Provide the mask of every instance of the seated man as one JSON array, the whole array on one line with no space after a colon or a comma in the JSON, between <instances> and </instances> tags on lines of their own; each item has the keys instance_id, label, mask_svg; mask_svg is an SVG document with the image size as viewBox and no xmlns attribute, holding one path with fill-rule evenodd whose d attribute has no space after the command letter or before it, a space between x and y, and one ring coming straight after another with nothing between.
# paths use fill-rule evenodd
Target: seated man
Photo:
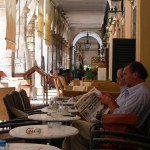
<instances>
[{"instance_id":1,"label":"seated man","mask_svg":"<svg viewBox=\"0 0 150 150\"><path fill-rule=\"evenodd\" d=\"M79 129L79 134L75 136L66 138L63 143L63 149L70 150L74 150L79 149L84 150L89 149L89 142L90 138L89 131L90 127L94 124L86 121L78 120L79 121L75 121L72 123L72 127L73 126ZM124 100L125 96L125 91L127 88L123 79L123 68L119 68L117 72L117 82L120 87L120 94L115 101L116 101L116 103L120 106ZM102 92L102 93L107 95L109 97L111 96L107 93Z\"/></svg>"},{"instance_id":2,"label":"seated man","mask_svg":"<svg viewBox=\"0 0 150 150\"><path fill-rule=\"evenodd\" d=\"M111 113L117 114L136 113L138 121L136 128L138 129L141 127L148 116L150 112L150 108L149 110L150 104L150 92L145 83L145 79L146 79L148 75L146 70L142 64L138 62L133 62L125 66L123 73L123 79L125 82L128 88L125 92L125 99L121 105L120 106L112 99L106 95L105 94L98 96L102 99L101 100L102 103L107 105L110 109Z\"/></svg>"},{"instance_id":3,"label":"seated man","mask_svg":"<svg viewBox=\"0 0 150 150\"><path fill-rule=\"evenodd\" d=\"M105 104L110 108L110 112L115 114L119 114L136 113L138 121L138 122L136 127L138 131L142 126L150 113L150 92L145 83L145 81L148 75L146 70L143 65L139 62L132 62L124 67L123 74L123 79L127 85L128 89L125 90L125 96L123 101L120 105L109 96L105 93L104 93L98 96L101 98L101 103ZM90 125L89 122L82 121L78 121L78 123L73 123L74 126L79 129L79 134L75 136L69 137L71 138L66 138L63 144L62 148L66 150L86 150L91 149L89 145L90 141L89 128L91 127L91 123Z\"/></svg>"}]
</instances>

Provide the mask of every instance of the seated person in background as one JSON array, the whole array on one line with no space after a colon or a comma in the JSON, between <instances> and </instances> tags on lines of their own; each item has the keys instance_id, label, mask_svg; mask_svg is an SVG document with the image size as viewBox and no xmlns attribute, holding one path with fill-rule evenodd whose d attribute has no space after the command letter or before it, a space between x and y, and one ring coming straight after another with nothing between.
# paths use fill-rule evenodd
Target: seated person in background
<instances>
[{"instance_id":1,"label":"seated person in background","mask_svg":"<svg viewBox=\"0 0 150 150\"><path fill-rule=\"evenodd\" d=\"M55 87L55 83L54 82L53 77L56 77L54 73L53 75L53 70L50 70L49 74L48 72L49 80L49 89L54 88Z\"/></svg>"},{"instance_id":2,"label":"seated person in background","mask_svg":"<svg viewBox=\"0 0 150 150\"><path fill-rule=\"evenodd\" d=\"M53 70L50 70L50 72L48 74L51 76L49 77L53 77Z\"/></svg>"},{"instance_id":3,"label":"seated person in background","mask_svg":"<svg viewBox=\"0 0 150 150\"><path fill-rule=\"evenodd\" d=\"M54 72L53 74L53 70L49 70L51 71L47 74L51 77L57 77L58 76L57 72Z\"/></svg>"},{"instance_id":4,"label":"seated person in background","mask_svg":"<svg viewBox=\"0 0 150 150\"><path fill-rule=\"evenodd\" d=\"M89 132L90 127L94 124L86 121L80 120L77 121L75 121L72 123L72 127L73 126L77 128L78 128L79 132L79 134L75 136L69 137L64 140L62 148L65 150L85 150L90 149L89 145L90 141L90 137ZM120 95L117 97L116 102L120 106L123 101L125 97L124 94L125 96L125 91L127 88L123 79L123 68L119 68L117 72L117 82L120 87ZM102 91L102 93L107 95L107 96L111 98L111 96L107 93L103 93Z\"/></svg>"},{"instance_id":5,"label":"seated person in background","mask_svg":"<svg viewBox=\"0 0 150 150\"><path fill-rule=\"evenodd\" d=\"M57 77L58 75L57 71L56 73L55 71L53 74L53 77Z\"/></svg>"},{"instance_id":6,"label":"seated person in background","mask_svg":"<svg viewBox=\"0 0 150 150\"><path fill-rule=\"evenodd\" d=\"M123 79L123 69L125 68L121 67L123 68L119 68L117 71L117 83L120 87L120 95L115 99L116 103L120 106L121 105L125 98L125 91L128 87L126 85L125 81ZM112 96L110 95L109 94L105 92L100 92L104 95L106 95L110 97ZM104 113L106 113L110 110L109 107L108 108Z\"/></svg>"}]
</instances>

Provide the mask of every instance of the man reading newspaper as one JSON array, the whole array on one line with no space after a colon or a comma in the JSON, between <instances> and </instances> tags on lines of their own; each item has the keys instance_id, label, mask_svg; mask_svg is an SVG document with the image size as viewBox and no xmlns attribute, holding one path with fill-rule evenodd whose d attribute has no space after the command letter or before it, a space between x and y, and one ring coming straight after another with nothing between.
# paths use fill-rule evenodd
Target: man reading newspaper
<instances>
[{"instance_id":1,"label":"man reading newspaper","mask_svg":"<svg viewBox=\"0 0 150 150\"><path fill-rule=\"evenodd\" d=\"M101 98L101 103L106 104L110 109L110 113L119 114L136 113L138 121L136 127L137 130L141 130L143 125L150 113L150 92L148 88L145 83L145 81L148 76L147 72L143 65L139 62L134 61L136 62L132 62L124 67L123 72L123 79L128 88L125 91L122 98L124 98L123 99L120 105L119 102L114 101L111 97L107 96L105 93L98 96ZM90 141L89 128L91 127L91 123L90 123L86 121L80 121L74 122L72 125L79 129L79 134L76 135L65 139L63 144L62 147L64 150L80 150L78 149L85 150L89 150L90 148L90 144L89 146Z\"/></svg>"},{"instance_id":2,"label":"man reading newspaper","mask_svg":"<svg viewBox=\"0 0 150 150\"><path fill-rule=\"evenodd\" d=\"M100 95L101 93L101 92L94 88L91 91L84 95L79 97L78 102L77 100L76 106L81 114L87 121L78 120L73 122L72 125L73 126L79 129L79 134L76 136L70 137L65 139L63 143L62 148L65 150L76 150L76 148L84 150L86 150L88 146L89 148L89 142L90 138L89 131L90 127L94 124L90 122L91 120L93 121L97 113L102 112L107 113L109 112L109 108L105 108L107 107L101 104L101 99L100 99L95 95ZM118 104L120 106L124 99L124 92L127 88L123 79L123 68L119 68L117 72L117 82L120 87L120 94L116 100L116 101ZM94 101L93 103L94 105L96 101L97 102L95 107L91 106L90 103L90 102L86 105L89 106L89 110L87 106L87 111L80 108L85 108L85 106L81 103L84 103L84 99L86 100L90 99L89 101L93 99L94 96ZM94 95L92 94L91 98L89 95L92 93L94 93ZM84 98L88 97L88 99L86 99ZM81 106L83 105L84 107ZM92 112L91 109L91 108L92 108ZM84 113L85 112L87 113Z\"/></svg>"}]
</instances>

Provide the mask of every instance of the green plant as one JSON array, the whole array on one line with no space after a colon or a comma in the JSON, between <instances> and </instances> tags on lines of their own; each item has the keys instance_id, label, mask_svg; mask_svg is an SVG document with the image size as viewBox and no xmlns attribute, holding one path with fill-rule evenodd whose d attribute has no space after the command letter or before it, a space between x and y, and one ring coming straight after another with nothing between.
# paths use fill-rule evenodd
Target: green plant
<instances>
[{"instance_id":1,"label":"green plant","mask_svg":"<svg viewBox=\"0 0 150 150\"><path fill-rule=\"evenodd\" d=\"M85 77L85 80L97 80L97 71L95 71L89 70L89 71Z\"/></svg>"}]
</instances>

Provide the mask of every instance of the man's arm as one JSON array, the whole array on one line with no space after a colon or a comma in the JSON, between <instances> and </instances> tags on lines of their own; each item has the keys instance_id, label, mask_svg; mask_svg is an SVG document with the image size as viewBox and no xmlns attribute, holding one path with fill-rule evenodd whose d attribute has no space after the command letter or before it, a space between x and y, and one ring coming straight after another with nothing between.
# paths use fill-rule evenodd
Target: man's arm
<instances>
[{"instance_id":1,"label":"man's arm","mask_svg":"<svg viewBox=\"0 0 150 150\"><path fill-rule=\"evenodd\" d=\"M119 108L118 104L114 101L116 100L113 100L110 96L103 94L102 94L97 97L101 98L101 103L107 105L110 109L111 113L113 113L116 108Z\"/></svg>"}]
</instances>

